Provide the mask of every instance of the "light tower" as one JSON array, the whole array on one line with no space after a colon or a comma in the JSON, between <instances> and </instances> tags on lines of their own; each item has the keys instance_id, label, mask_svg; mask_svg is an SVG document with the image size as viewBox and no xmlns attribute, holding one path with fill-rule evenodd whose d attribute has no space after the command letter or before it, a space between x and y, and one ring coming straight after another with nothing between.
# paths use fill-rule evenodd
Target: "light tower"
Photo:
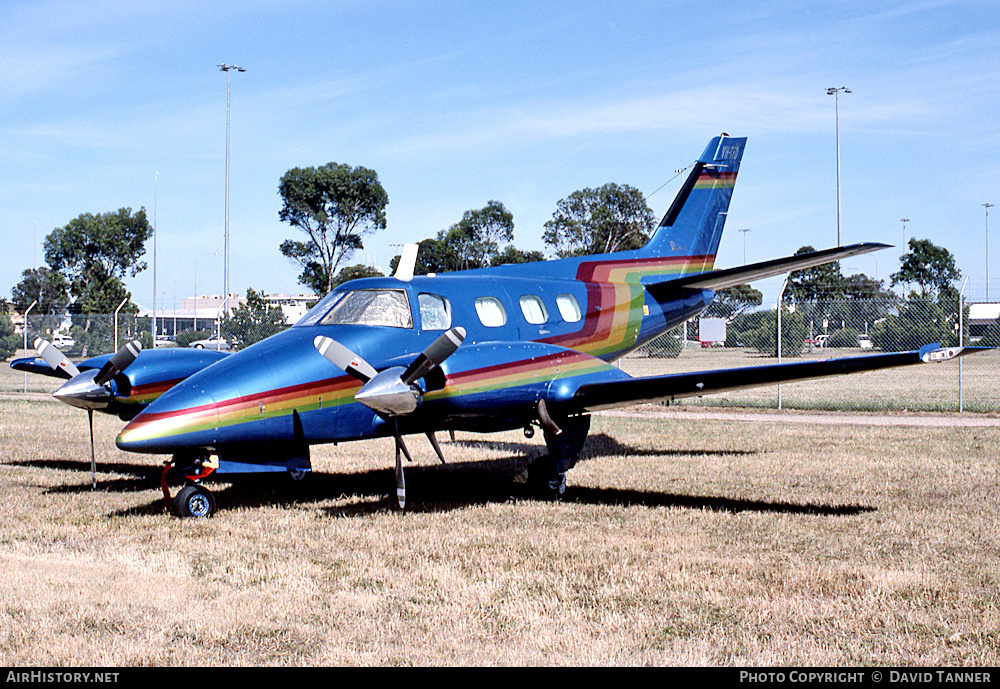
<instances>
[{"instance_id":1,"label":"light tower","mask_svg":"<svg viewBox=\"0 0 1000 689\"><path fill-rule=\"evenodd\" d=\"M227 72L227 107L226 130L226 161L225 184L225 218L224 241L224 293L223 310L228 316L229 294L229 176L230 154L230 99L231 71L246 72L244 68L234 65L223 64L219 64L220 70Z\"/></svg>"},{"instance_id":2,"label":"light tower","mask_svg":"<svg viewBox=\"0 0 1000 689\"><path fill-rule=\"evenodd\" d=\"M739 232L743 234L743 264L746 265L746 234L752 230L749 228L743 228L738 230Z\"/></svg>"},{"instance_id":3,"label":"light tower","mask_svg":"<svg viewBox=\"0 0 1000 689\"><path fill-rule=\"evenodd\" d=\"M986 211L986 224L985 228L986 232L986 302L989 302L989 244L988 221L988 216L989 208L995 204L987 203L982 204Z\"/></svg>"},{"instance_id":4,"label":"light tower","mask_svg":"<svg viewBox=\"0 0 1000 689\"><path fill-rule=\"evenodd\" d=\"M839 92L851 93L851 89L843 87L831 87L827 89L827 95L835 95L836 146L837 174L837 246L841 247L841 192L840 175L841 171L840 158L839 127Z\"/></svg>"}]
</instances>

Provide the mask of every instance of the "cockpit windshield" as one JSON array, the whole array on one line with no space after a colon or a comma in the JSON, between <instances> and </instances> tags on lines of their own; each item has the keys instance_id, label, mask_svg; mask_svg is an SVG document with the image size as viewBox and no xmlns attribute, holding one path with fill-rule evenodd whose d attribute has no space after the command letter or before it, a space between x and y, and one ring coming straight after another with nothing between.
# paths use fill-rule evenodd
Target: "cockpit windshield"
<instances>
[{"instance_id":1,"label":"cockpit windshield","mask_svg":"<svg viewBox=\"0 0 1000 689\"><path fill-rule=\"evenodd\" d=\"M355 290L332 292L319 302L298 322L295 326L322 325L369 325L402 328L413 328L412 315L406 292L402 290L384 289L359 289Z\"/></svg>"}]
</instances>

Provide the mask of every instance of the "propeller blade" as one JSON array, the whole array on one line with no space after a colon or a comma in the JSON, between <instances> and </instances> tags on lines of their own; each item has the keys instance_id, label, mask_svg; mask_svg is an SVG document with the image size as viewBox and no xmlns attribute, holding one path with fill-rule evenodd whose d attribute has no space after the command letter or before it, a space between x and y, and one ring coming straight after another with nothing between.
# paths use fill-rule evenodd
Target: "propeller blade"
<instances>
[{"instance_id":1,"label":"propeller blade","mask_svg":"<svg viewBox=\"0 0 1000 689\"><path fill-rule=\"evenodd\" d=\"M376 373L375 369L363 359L338 342L329 337L317 336L314 340L314 345L321 355L342 370L365 383L375 377Z\"/></svg>"},{"instance_id":2,"label":"propeller blade","mask_svg":"<svg viewBox=\"0 0 1000 689\"><path fill-rule=\"evenodd\" d=\"M412 463L413 460L404 441L403 440L402 435L397 435L398 443L403 455L408 462Z\"/></svg>"},{"instance_id":3,"label":"propeller blade","mask_svg":"<svg viewBox=\"0 0 1000 689\"><path fill-rule=\"evenodd\" d=\"M139 340L134 340L127 343L113 355L111 357L94 378L94 383L98 385L104 385L134 362L142 348Z\"/></svg>"},{"instance_id":4,"label":"propeller blade","mask_svg":"<svg viewBox=\"0 0 1000 689\"><path fill-rule=\"evenodd\" d=\"M96 490L96 461L94 437L93 418L93 410L88 408L88 419L90 431L90 440L92 464L92 488Z\"/></svg>"},{"instance_id":5,"label":"propeller blade","mask_svg":"<svg viewBox=\"0 0 1000 689\"><path fill-rule=\"evenodd\" d=\"M63 372L68 378L72 378L80 373L76 366L59 350L49 342L41 338L37 338L33 344L39 356L55 370Z\"/></svg>"},{"instance_id":6,"label":"propeller blade","mask_svg":"<svg viewBox=\"0 0 1000 689\"><path fill-rule=\"evenodd\" d=\"M445 332L433 342L411 363L402 376L403 383L409 385L425 375L454 353L464 340L466 335L465 329L461 327L455 327Z\"/></svg>"},{"instance_id":7,"label":"propeller blade","mask_svg":"<svg viewBox=\"0 0 1000 689\"><path fill-rule=\"evenodd\" d=\"M406 450L399 432L398 425L398 421L395 421L394 429L394 433L396 445L395 460L396 464L395 469L397 499L400 510L405 509L406 496L405 485L405 479L401 457L401 452L406 454L409 460L409 455Z\"/></svg>"}]
</instances>

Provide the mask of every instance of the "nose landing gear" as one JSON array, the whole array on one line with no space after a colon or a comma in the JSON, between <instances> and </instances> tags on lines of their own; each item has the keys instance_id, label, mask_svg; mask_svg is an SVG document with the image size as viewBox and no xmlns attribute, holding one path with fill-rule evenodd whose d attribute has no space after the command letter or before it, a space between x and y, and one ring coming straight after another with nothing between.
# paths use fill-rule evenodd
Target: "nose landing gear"
<instances>
[{"instance_id":1,"label":"nose landing gear","mask_svg":"<svg viewBox=\"0 0 1000 689\"><path fill-rule=\"evenodd\" d=\"M175 456L173 460L165 463L161 478L161 488L163 492L165 508L182 518L205 518L211 516L217 507L214 495L199 482L213 473L218 467L218 458L213 456L199 457L193 460L188 459L179 465L180 458ZM175 469L185 477L186 485L179 490L176 496L171 499L168 483L168 474Z\"/></svg>"}]
</instances>

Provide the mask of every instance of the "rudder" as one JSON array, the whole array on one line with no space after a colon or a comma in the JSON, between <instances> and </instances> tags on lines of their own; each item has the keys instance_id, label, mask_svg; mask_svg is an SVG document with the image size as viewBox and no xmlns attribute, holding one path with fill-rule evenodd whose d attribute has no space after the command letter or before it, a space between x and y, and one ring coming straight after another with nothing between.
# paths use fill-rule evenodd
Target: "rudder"
<instances>
[{"instance_id":1,"label":"rudder","mask_svg":"<svg viewBox=\"0 0 1000 689\"><path fill-rule=\"evenodd\" d=\"M647 244L636 253L644 257L674 257L683 256L695 258L700 270L711 270L715 260L745 144L746 138L734 138L724 134L712 139L690 173L677 196Z\"/></svg>"}]
</instances>

